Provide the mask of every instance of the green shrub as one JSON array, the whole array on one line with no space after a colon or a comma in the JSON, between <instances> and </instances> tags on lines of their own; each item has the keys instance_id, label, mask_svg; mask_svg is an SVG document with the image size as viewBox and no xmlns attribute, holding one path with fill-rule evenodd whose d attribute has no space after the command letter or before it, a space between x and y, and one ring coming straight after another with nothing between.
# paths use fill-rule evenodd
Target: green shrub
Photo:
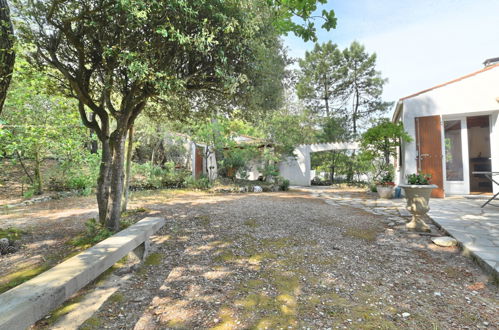
<instances>
[{"instance_id":1,"label":"green shrub","mask_svg":"<svg viewBox=\"0 0 499 330\"><path fill-rule=\"evenodd\" d=\"M33 197L35 193L35 188L33 187L28 188L25 192L24 190L23 197L23 198L27 198L26 199Z\"/></svg>"},{"instance_id":2,"label":"green shrub","mask_svg":"<svg viewBox=\"0 0 499 330\"><path fill-rule=\"evenodd\" d=\"M96 185L99 172L100 158L98 154L87 154L82 156L79 162L70 162L64 161L59 164L60 165L49 174L48 187L51 191L57 191L78 190L81 195L87 195L91 194L92 190Z\"/></svg>"},{"instance_id":3,"label":"green shrub","mask_svg":"<svg viewBox=\"0 0 499 330\"><path fill-rule=\"evenodd\" d=\"M196 179L191 176L189 176L185 181L184 183L186 188L194 189L205 190L210 189L212 185L208 178L204 177L202 177L198 179Z\"/></svg>"},{"instance_id":4,"label":"green shrub","mask_svg":"<svg viewBox=\"0 0 499 330\"><path fill-rule=\"evenodd\" d=\"M281 191L289 191L290 181L279 176L277 182Z\"/></svg>"},{"instance_id":5,"label":"green shrub","mask_svg":"<svg viewBox=\"0 0 499 330\"><path fill-rule=\"evenodd\" d=\"M137 189L148 189L171 188L181 188L185 186L184 183L187 177L191 175L191 171L180 169L176 169L173 162L166 162L163 167L157 165L153 165L149 162L142 164L132 163L132 175L131 186Z\"/></svg>"}]
</instances>

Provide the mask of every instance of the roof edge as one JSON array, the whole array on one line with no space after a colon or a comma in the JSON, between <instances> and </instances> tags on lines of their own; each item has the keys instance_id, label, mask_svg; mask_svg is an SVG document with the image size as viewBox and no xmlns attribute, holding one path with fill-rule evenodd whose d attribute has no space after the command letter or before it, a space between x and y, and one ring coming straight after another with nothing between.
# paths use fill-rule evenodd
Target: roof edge
<instances>
[{"instance_id":1,"label":"roof edge","mask_svg":"<svg viewBox=\"0 0 499 330\"><path fill-rule=\"evenodd\" d=\"M428 92L451 84L471 77L490 70L494 68L499 67L499 63L495 63L497 64L490 65L479 70L461 77L455 79L435 86L418 92L401 98L400 97L399 101L403 101L410 98L423 94Z\"/></svg>"}]
</instances>

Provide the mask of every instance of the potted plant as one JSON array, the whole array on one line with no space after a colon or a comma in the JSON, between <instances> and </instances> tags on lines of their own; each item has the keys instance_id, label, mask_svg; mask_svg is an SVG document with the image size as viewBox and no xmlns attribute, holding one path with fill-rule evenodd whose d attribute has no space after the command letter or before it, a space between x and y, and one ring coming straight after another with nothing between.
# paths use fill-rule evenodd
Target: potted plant
<instances>
[{"instance_id":1,"label":"potted plant","mask_svg":"<svg viewBox=\"0 0 499 330\"><path fill-rule=\"evenodd\" d=\"M392 198L395 185L393 181L393 175L389 170L381 179L381 180L376 182L376 189L379 197L381 198L388 199Z\"/></svg>"},{"instance_id":2,"label":"potted plant","mask_svg":"<svg viewBox=\"0 0 499 330\"><path fill-rule=\"evenodd\" d=\"M431 174L415 173L406 176L407 180L407 185L400 185L404 190L407 203L406 209L412 214L412 218L410 222L405 225L410 230L430 232L430 227L425 222L423 218L426 213L430 210L429 205L429 200L433 189L439 186L430 183L431 179Z\"/></svg>"}]
</instances>

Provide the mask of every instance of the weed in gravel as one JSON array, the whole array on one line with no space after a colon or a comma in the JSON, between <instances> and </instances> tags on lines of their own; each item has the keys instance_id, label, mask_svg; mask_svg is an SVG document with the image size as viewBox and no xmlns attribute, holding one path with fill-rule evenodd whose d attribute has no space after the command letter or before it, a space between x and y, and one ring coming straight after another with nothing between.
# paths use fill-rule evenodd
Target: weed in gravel
<instances>
[{"instance_id":1,"label":"weed in gravel","mask_svg":"<svg viewBox=\"0 0 499 330\"><path fill-rule=\"evenodd\" d=\"M202 216L198 216L194 217L194 220L199 223L204 227L209 227L211 222L210 217L206 215L200 215Z\"/></svg>"},{"instance_id":2,"label":"weed in gravel","mask_svg":"<svg viewBox=\"0 0 499 330\"><path fill-rule=\"evenodd\" d=\"M212 330L236 329L237 327L237 321L234 315L235 314L233 310L231 308L227 307L223 307L218 311L218 316L221 320L221 322L217 325L212 328Z\"/></svg>"},{"instance_id":3,"label":"weed in gravel","mask_svg":"<svg viewBox=\"0 0 499 330\"><path fill-rule=\"evenodd\" d=\"M186 328L185 323L185 321L186 320L178 318L180 319L174 319L170 320L167 322L167 326L170 328L179 328L184 329Z\"/></svg>"},{"instance_id":4,"label":"weed in gravel","mask_svg":"<svg viewBox=\"0 0 499 330\"><path fill-rule=\"evenodd\" d=\"M101 328L102 320L97 317L91 317L85 321L80 327L79 329L82 330L96 330Z\"/></svg>"},{"instance_id":5,"label":"weed in gravel","mask_svg":"<svg viewBox=\"0 0 499 330\"><path fill-rule=\"evenodd\" d=\"M108 299L108 301L112 303L120 303L124 301L124 299L125 299L123 294L119 292L114 292Z\"/></svg>"},{"instance_id":6,"label":"weed in gravel","mask_svg":"<svg viewBox=\"0 0 499 330\"><path fill-rule=\"evenodd\" d=\"M454 278L458 278L462 276L462 271L459 269L455 267L449 266L443 268L443 272L445 273L447 277Z\"/></svg>"},{"instance_id":7,"label":"weed in gravel","mask_svg":"<svg viewBox=\"0 0 499 330\"><path fill-rule=\"evenodd\" d=\"M23 236L21 235L27 234L27 232L18 228L10 227L6 229L0 229L0 239L2 238L6 238L10 241L14 241L18 240Z\"/></svg>"},{"instance_id":8,"label":"weed in gravel","mask_svg":"<svg viewBox=\"0 0 499 330\"><path fill-rule=\"evenodd\" d=\"M370 242L372 242L376 241L376 238L380 231L373 228L358 228L350 227L345 230L344 235L344 236L353 238L360 239Z\"/></svg>"},{"instance_id":9,"label":"weed in gravel","mask_svg":"<svg viewBox=\"0 0 499 330\"><path fill-rule=\"evenodd\" d=\"M149 266L156 266L160 264L162 259L162 255L159 253L151 253L151 254L147 256L144 262L144 265Z\"/></svg>"},{"instance_id":10,"label":"weed in gravel","mask_svg":"<svg viewBox=\"0 0 499 330\"><path fill-rule=\"evenodd\" d=\"M244 221L244 225L248 226L250 228L258 228L260 226L255 219L246 219L248 220Z\"/></svg>"}]
</instances>

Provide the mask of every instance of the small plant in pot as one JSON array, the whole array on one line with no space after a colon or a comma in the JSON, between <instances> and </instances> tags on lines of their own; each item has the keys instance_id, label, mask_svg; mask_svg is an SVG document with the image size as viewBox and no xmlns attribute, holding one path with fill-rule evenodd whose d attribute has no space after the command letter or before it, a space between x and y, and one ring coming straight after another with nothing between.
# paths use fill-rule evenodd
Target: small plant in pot
<instances>
[{"instance_id":1,"label":"small plant in pot","mask_svg":"<svg viewBox=\"0 0 499 330\"><path fill-rule=\"evenodd\" d=\"M381 198L389 199L392 198L394 189L395 188L395 184L393 181L393 175L391 171L387 171L380 180L376 182L376 189L379 196Z\"/></svg>"},{"instance_id":2,"label":"small plant in pot","mask_svg":"<svg viewBox=\"0 0 499 330\"><path fill-rule=\"evenodd\" d=\"M439 186L431 184L431 174L415 173L406 176L407 180L407 185L399 185L404 191L407 202L407 210L412 214L412 218L410 222L406 224L406 228L417 231L424 231L428 232L431 231L429 226L425 222L423 218L426 213L430 210L429 205L429 200L433 189Z\"/></svg>"}]
</instances>

